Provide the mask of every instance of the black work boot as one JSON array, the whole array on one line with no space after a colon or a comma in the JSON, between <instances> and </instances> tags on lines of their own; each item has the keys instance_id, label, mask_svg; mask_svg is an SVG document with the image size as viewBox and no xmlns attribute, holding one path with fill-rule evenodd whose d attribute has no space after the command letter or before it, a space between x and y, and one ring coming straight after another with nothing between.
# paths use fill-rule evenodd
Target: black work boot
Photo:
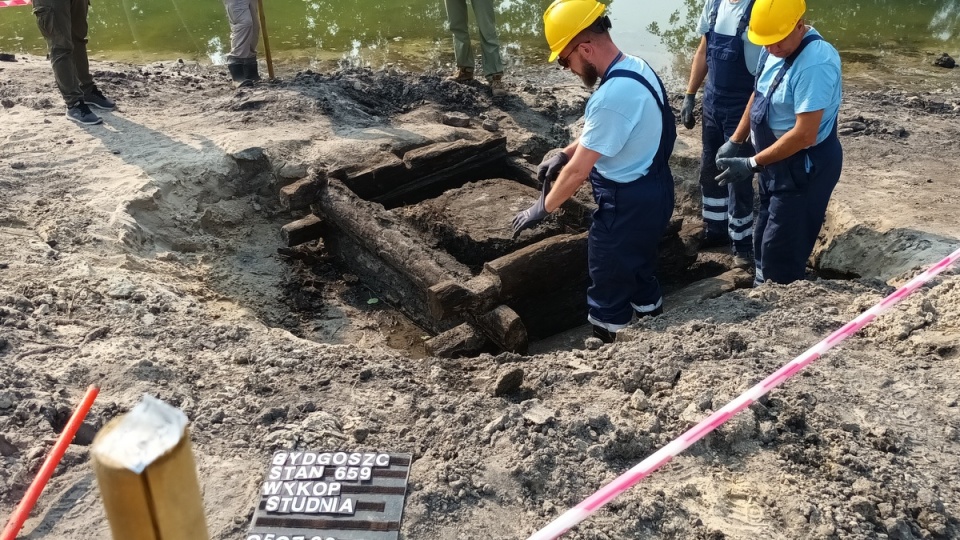
<instances>
[{"instance_id":1,"label":"black work boot","mask_svg":"<svg viewBox=\"0 0 960 540\"><path fill-rule=\"evenodd\" d=\"M602 342L607 344L615 342L617 332L608 330L600 326L592 325L593 331L593 336L601 340Z\"/></svg>"},{"instance_id":2,"label":"black work boot","mask_svg":"<svg viewBox=\"0 0 960 540\"><path fill-rule=\"evenodd\" d=\"M261 80L258 69L258 63L256 57L250 58L244 60L243 69L244 76L246 80L252 81L256 82Z\"/></svg>"},{"instance_id":3,"label":"black work boot","mask_svg":"<svg viewBox=\"0 0 960 540\"><path fill-rule=\"evenodd\" d=\"M246 80L245 73L245 64L241 63L228 63L227 66L232 79L234 82L239 84L244 82Z\"/></svg>"}]
</instances>

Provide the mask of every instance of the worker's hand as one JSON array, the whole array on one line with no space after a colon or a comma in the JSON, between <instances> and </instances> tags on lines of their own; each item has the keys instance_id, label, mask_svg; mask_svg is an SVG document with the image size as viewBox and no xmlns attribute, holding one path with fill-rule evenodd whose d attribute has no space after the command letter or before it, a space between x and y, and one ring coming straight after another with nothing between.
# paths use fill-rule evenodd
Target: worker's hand
<instances>
[{"instance_id":1,"label":"worker's hand","mask_svg":"<svg viewBox=\"0 0 960 540\"><path fill-rule=\"evenodd\" d=\"M523 230L535 227L545 218L549 215L544 206L545 200L545 196L541 194L536 203L526 210L518 213L513 219L513 227L514 233L513 238L516 239Z\"/></svg>"},{"instance_id":2,"label":"worker's hand","mask_svg":"<svg viewBox=\"0 0 960 540\"><path fill-rule=\"evenodd\" d=\"M691 129L695 126L696 122L694 115L694 110L696 103L696 94L688 94L685 95L682 107L680 113L681 121L685 128Z\"/></svg>"},{"instance_id":3,"label":"worker's hand","mask_svg":"<svg viewBox=\"0 0 960 540\"><path fill-rule=\"evenodd\" d=\"M750 158L721 158L716 160L716 166L723 172L714 179L722 186L726 186L730 182L738 182L751 179L756 171L750 164Z\"/></svg>"},{"instance_id":4,"label":"worker's hand","mask_svg":"<svg viewBox=\"0 0 960 540\"><path fill-rule=\"evenodd\" d=\"M720 148L717 153L715 159L718 161L725 158L732 158L736 157L740 150L742 143L738 143L734 142L729 138Z\"/></svg>"},{"instance_id":5,"label":"worker's hand","mask_svg":"<svg viewBox=\"0 0 960 540\"><path fill-rule=\"evenodd\" d=\"M538 167L538 179L541 183L542 191L545 197L549 192L551 183L557 179L563 167L568 163L570 158L561 150L549 158L544 159Z\"/></svg>"}]
</instances>

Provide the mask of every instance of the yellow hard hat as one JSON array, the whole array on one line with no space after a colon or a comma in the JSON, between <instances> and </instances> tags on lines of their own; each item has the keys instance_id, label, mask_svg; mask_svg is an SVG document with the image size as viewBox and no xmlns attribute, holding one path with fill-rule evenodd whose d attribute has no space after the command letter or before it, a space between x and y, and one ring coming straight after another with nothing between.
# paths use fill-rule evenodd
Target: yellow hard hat
<instances>
[{"instance_id":1,"label":"yellow hard hat","mask_svg":"<svg viewBox=\"0 0 960 540\"><path fill-rule=\"evenodd\" d=\"M599 18L606 9L605 5L596 0L555 0L547 9L544 14L544 24L545 36L551 51L549 61L553 62L576 35L587 28Z\"/></svg>"},{"instance_id":2,"label":"yellow hard hat","mask_svg":"<svg viewBox=\"0 0 960 540\"><path fill-rule=\"evenodd\" d=\"M786 38L792 31L805 12L806 8L805 0L756 0L752 10L747 34L749 40L756 45L765 46L774 44Z\"/></svg>"}]
</instances>

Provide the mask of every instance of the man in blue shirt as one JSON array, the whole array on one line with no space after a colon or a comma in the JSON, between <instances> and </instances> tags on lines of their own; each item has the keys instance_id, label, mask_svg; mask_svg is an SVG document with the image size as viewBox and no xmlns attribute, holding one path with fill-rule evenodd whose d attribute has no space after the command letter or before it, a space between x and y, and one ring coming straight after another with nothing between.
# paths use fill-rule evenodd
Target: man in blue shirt
<instances>
[{"instance_id":1,"label":"man in blue shirt","mask_svg":"<svg viewBox=\"0 0 960 540\"><path fill-rule=\"evenodd\" d=\"M589 312L588 321L593 325L594 335L606 342L613 342L616 332L629 324L635 313L638 317L655 316L662 312L662 291L654 274L660 240L672 214L674 205L674 182L668 163L676 137L675 119L661 80L643 59L623 54L609 36L610 21L604 14L605 6L596 0L556 0L544 13L545 33L552 52L551 58L578 75L587 87L601 84L587 103L584 129L580 138L540 165L540 175L544 190L536 204L514 217L514 229L517 234L536 225L575 193L589 177L597 207L588 236L588 264L591 283L587 292Z\"/></svg>"},{"instance_id":2,"label":"man in blue shirt","mask_svg":"<svg viewBox=\"0 0 960 540\"><path fill-rule=\"evenodd\" d=\"M739 182L720 187L715 179L719 172L715 163L716 152L737 127L753 91L753 80L761 48L749 42L745 34L754 0L706 0L699 22L700 44L693 58L687 91L681 111L681 122L690 130L695 125L694 110L697 91L706 78L702 112L702 157L700 175L704 229L700 247L711 247L731 244L739 264L748 265L753 263L753 212L754 192L752 182ZM739 156L753 156L753 148L749 143L740 148Z\"/></svg>"},{"instance_id":3,"label":"man in blue shirt","mask_svg":"<svg viewBox=\"0 0 960 540\"><path fill-rule=\"evenodd\" d=\"M828 202L841 174L843 154L837 134L837 119L842 93L841 66L838 51L802 20L806 7L804 0L756 0L748 32L750 41L766 47L760 59L754 94L737 130L717 153L717 164L722 173L716 178L722 183L747 181L759 171L760 210L755 227L756 285L768 280L780 283L788 283L804 278L807 260L813 249L824 219ZM749 135L757 152L753 158L735 156Z\"/></svg>"}]
</instances>

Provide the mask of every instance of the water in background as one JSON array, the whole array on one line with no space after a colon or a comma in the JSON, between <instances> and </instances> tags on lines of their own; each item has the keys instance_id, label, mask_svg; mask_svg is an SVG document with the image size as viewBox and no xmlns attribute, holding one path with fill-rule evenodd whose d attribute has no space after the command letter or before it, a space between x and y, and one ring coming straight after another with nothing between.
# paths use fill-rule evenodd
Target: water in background
<instances>
[{"instance_id":1,"label":"water in background","mask_svg":"<svg viewBox=\"0 0 960 540\"><path fill-rule=\"evenodd\" d=\"M378 67L390 62L411 69L428 69L448 66L453 59L442 0L264 0L272 53L278 63L301 68L327 69L340 62ZM807 18L843 53L846 72L872 76L915 70L920 74L931 70L930 55L944 51L960 57L960 0L809 0ZM229 48L229 30L221 0L93 0L90 15L90 48L92 58L142 62L177 59L221 63ZM699 38L694 31L704 0L612 0L611 11L616 42L627 51L644 57L668 78L684 79L689 68L689 57ZM498 24L507 66L546 62L548 51L542 33L542 14L550 0L498 0ZM0 8L0 51L45 54L45 48L29 6Z\"/></svg>"}]
</instances>

